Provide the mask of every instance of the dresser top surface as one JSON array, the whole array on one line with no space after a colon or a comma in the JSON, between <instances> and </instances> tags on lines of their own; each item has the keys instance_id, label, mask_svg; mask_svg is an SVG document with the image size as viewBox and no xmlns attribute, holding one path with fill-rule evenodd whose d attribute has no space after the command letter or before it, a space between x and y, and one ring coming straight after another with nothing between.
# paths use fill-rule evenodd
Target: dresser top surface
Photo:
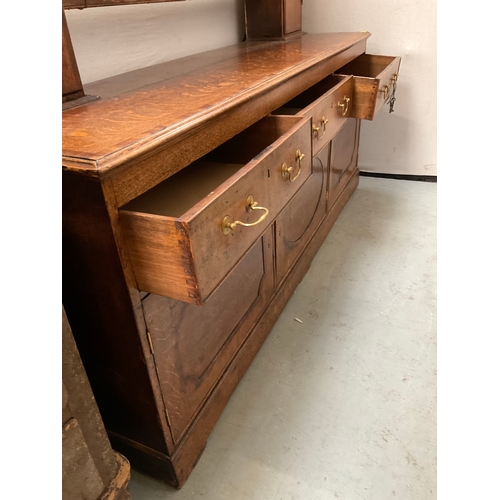
<instances>
[{"instance_id":1,"label":"dresser top surface","mask_svg":"<svg viewBox=\"0 0 500 500\"><path fill-rule=\"evenodd\" d=\"M175 141L201 126L205 120L214 118L228 110L262 93L326 59L334 56L367 39L371 34L364 33L337 33L309 34L287 41L259 42L247 42L134 71L85 86L86 94L98 94L102 99L63 111L62 127L63 165L81 163L82 168L92 168L99 172L100 164L105 165L110 157L133 154L133 150L149 142L164 145Z\"/></svg>"}]
</instances>

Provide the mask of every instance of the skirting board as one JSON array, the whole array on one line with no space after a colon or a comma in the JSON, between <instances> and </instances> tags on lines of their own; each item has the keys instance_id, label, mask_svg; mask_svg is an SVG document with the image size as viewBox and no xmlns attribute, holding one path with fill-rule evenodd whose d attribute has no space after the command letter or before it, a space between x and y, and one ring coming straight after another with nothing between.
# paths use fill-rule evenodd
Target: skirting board
<instances>
[{"instance_id":1,"label":"skirting board","mask_svg":"<svg viewBox=\"0 0 500 500\"><path fill-rule=\"evenodd\" d=\"M360 171L360 176L377 177L382 178L386 178L402 180L418 181L429 182L437 182L437 176L414 175L400 174L390 174L374 172Z\"/></svg>"}]
</instances>

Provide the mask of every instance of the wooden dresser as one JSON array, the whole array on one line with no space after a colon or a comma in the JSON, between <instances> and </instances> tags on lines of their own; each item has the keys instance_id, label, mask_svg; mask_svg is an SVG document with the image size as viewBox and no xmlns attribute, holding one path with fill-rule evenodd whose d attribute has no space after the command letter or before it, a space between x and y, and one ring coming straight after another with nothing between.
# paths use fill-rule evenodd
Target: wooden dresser
<instances>
[{"instance_id":1,"label":"wooden dresser","mask_svg":"<svg viewBox=\"0 0 500 500\"><path fill-rule=\"evenodd\" d=\"M357 159L361 119L371 119L388 104L395 90L400 58L365 54L369 33L310 34L284 41L252 41L136 71L87 86L86 92L102 98L63 112L63 302L112 445L130 460L132 465L178 488L185 482L201 454L212 429L230 397L358 183Z\"/></svg>"}]
</instances>

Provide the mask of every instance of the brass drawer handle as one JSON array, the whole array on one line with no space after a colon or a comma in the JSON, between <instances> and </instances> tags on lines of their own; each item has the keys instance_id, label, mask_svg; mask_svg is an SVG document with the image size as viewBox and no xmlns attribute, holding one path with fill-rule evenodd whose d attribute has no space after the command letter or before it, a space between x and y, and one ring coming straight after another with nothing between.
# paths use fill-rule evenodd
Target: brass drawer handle
<instances>
[{"instance_id":1,"label":"brass drawer handle","mask_svg":"<svg viewBox=\"0 0 500 500\"><path fill-rule=\"evenodd\" d=\"M394 75L393 73L392 79L391 77L392 83L394 86L397 82L397 80L399 75L400 74L396 73Z\"/></svg>"},{"instance_id":2,"label":"brass drawer handle","mask_svg":"<svg viewBox=\"0 0 500 500\"><path fill-rule=\"evenodd\" d=\"M261 210L265 213L256 221L252 223L245 223L238 220L231 222L230 217L228 216L224 217L222 224L222 231L224 235L228 235L231 231L233 229L238 225L246 227L250 227L255 226L261 223L267 216L269 212L268 208L258 206L258 202L254 201L253 197L251 194L247 199L247 208L246 208L248 212L255 210Z\"/></svg>"},{"instance_id":3,"label":"brass drawer handle","mask_svg":"<svg viewBox=\"0 0 500 500\"><path fill-rule=\"evenodd\" d=\"M350 98L345 96L344 97L343 102L338 101L338 107L339 113L343 116L345 116L347 113L349 108Z\"/></svg>"},{"instance_id":4,"label":"brass drawer handle","mask_svg":"<svg viewBox=\"0 0 500 500\"><path fill-rule=\"evenodd\" d=\"M299 167L296 175L292 178L292 172L294 171L294 167L288 167L286 163L282 163L282 178L284 179L289 178L290 182L294 182L299 176L301 172L301 162L305 156L306 155L301 153L300 149L299 148L296 152L295 157L296 155L295 160Z\"/></svg>"},{"instance_id":5,"label":"brass drawer handle","mask_svg":"<svg viewBox=\"0 0 500 500\"><path fill-rule=\"evenodd\" d=\"M312 127L313 133L314 135L315 133L318 140L322 138L325 135L326 131L326 124L327 124L329 120L324 116L323 116L319 127L314 125L313 123ZM319 131L322 126L323 128L323 132L321 136L319 136Z\"/></svg>"},{"instance_id":6,"label":"brass drawer handle","mask_svg":"<svg viewBox=\"0 0 500 500\"><path fill-rule=\"evenodd\" d=\"M383 93L383 97L384 101L388 99L390 86L389 84L386 84L382 90L379 90L380 93Z\"/></svg>"}]
</instances>

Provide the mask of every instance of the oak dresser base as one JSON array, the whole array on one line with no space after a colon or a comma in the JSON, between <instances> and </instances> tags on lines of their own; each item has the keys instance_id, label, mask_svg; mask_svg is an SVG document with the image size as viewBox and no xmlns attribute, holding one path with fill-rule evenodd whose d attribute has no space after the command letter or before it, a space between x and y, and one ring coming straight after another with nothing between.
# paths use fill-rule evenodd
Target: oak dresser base
<instances>
[{"instance_id":1,"label":"oak dresser base","mask_svg":"<svg viewBox=\"0 0 500 500\"><path fill-rule=\"evenodd\" d=\"M314 34L279 42L248 42L107 79L90 87L101 99L63 111L63 302L111 443L136 468L179 489L185 483L206 446L207 440L229 399L273 327L359 181L358 158L361 119L372 119L388 104L395 91L400 58L365 54L368 32Z\"/></svg>"},{"instance_id":2,"label":"oak dresser base","mask_svg":"<svg viewBox=\"0 0 500 500\"><path fill-rule=\"evenodd\" d=\"M298 260L285 279L236 355L202 409L187 435L179 445L171 460L168 456L134 442L114 433L110 433L110 439L115 449L127 456L133 467L165 482L175 488L180 489L183 485L205 449L207 439L235 389L260 349L296 288L308 271L314 257L343 209L358 186L359 180L359 171L357 167L350 175L345 175L333 194L336 198L331 209L324 218Z\"/></svg>"}]
</instances>

